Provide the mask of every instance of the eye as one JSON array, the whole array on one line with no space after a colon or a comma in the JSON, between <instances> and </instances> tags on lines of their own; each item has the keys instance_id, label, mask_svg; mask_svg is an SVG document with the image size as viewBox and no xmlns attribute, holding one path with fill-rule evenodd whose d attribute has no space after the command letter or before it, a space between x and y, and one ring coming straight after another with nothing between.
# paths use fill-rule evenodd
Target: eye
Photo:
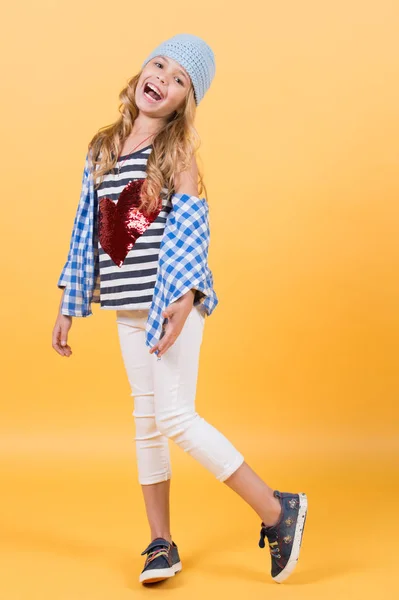
<instances>
[{"instance_id":1,"label":"eye","mask_svg":"<svg viewBox=\"0 0 399 600\"><path fill-rule=\"evenodd\" d=\"M159 61L154 61L154 64L159 65L162 67L162 63L157 62Z\"/></svg>"},{"instance_id":2,"label":"eye","mask_svg":"<svg viewBox=\"0 0 399 600\"><path fill-rule=\"evenodd\" d=\"M184 86L184 82L179 78L176 78L179 80L180 84L180 85Z\"/></svg>"}]
</instances>

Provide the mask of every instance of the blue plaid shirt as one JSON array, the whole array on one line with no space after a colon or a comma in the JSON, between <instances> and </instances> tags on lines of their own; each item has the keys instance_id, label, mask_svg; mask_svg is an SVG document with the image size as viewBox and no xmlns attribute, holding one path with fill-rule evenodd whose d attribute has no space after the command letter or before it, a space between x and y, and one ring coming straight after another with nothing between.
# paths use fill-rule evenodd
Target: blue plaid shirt
<instances>
[{"instance_id":1,"label":"blue plaid shirt","mask_svg":"<svg viewBox=\"0 0 399 600\"><path fill-rule=\"evenodd\" d=\"M163 332L164 318L161 313L171 304L191 289L197 290L193 301L205 315L210 315L218 303L218 299L213 287L213 277L208 265L208 250L210 237L208 204L204 198L175 192L171 197L172 209L168 215L160 248L157 275L151 304L146 325L146 345L151 348L161 339ZM80 198L74 221L67 260L63 268L57 284L60 289L66 287L60 312L65 315L85 317L92 315L91 302L100 302L100 283L98 245L98 201L87 152L85 161Z\"/></svg>"}]
</instances>

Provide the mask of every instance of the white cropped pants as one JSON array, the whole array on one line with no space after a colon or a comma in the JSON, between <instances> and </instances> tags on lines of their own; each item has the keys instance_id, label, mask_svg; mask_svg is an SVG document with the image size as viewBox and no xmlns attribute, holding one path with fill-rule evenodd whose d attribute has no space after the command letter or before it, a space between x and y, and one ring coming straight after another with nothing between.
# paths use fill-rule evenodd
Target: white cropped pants
<instances>
[{"instance_id":1,"label":"white cropped pants","mask_svg":"<svg viewBox=\"0 0 399 600\"><path fill-rule=\"evenodd\" d=\"M145 342L145 327L149 310L116 310L116 316L120 346L125 367L134 399L135 442L136 446L139 482L144 485L165 481L171 477L171 469L168 439L172 439L175 443L197 460L221 481L226 479L244 462L244 457L223 435L196 412L195 402L200 350L206 317L200 313L197 307L193 306L178 337L174 343L158 361L156 354L150 354Z\"/></svg>"}]
</instances>

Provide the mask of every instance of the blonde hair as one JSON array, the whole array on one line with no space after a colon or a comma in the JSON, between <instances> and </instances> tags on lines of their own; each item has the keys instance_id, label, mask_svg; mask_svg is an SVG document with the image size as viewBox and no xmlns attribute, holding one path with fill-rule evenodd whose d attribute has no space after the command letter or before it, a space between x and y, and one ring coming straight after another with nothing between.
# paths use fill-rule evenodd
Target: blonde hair
<instances>
[{"instance_id":1,"label":"blonde hair","mask_svg":"<svg viewBox=\"0 0 399 600\"><path fill-rule=\"evenodd\" d=\"M173 193L177 174L189 168L193 157L196 153L200 144L200 138L194 126L196 107L193 88L191 84L182 107L171 114L167 122L153 138L152 149L147 162L147 176L142 188L139 210L152 211L157 207L162 187L166 187L170 194ZM135 92L141 71L128 80L127 84L119 94L120 103L119 108L121 115L113 124L100 128L91 140L88 147L93 167L94 184L98 188L107 172L115 167L124 142L131 132L139 111L135 101ZM202 176L198 168L199 186L199 195L206 189Z\"/></svg>"}]
</instances>

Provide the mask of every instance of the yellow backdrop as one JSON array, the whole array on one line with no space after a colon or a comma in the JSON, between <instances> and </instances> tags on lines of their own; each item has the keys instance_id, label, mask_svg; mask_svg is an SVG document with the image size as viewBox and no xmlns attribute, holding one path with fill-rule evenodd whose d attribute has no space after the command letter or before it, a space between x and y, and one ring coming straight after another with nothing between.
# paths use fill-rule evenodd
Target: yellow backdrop
<instances>
[{"instance_id":1,"label":"yellow backdrop","mask_svg":"<svg viewBox=\"0 0 399 600\"><path fill-rule=\"evenodd\" d=\"M172 587L175 599L223 594L252 598L275 592L285 598L344 599L371 598L384 592L395 598L398 521L398 410L399 290L398 197L399 5L391 0L249 2L235 6L228 2L133 2L23 0L7 6L2 37L2 253L2 417L0 427L0 457L2 473L0 541L0 598L15 599L87 600L122 599L147 593L137 581L149 535L135 461L132 399L119 350L114 313L94 306L94 316L74 320L69 339L74 354L68 360L57 355L50 344L61 292L55 286L66 257L79 194L86 145L96 130L117 118L118 93L156 44L179 32L201 35L216 52L216 79L198 108L197 125L202 141L200 156L209 193L211 234L209 261L220 303L205 325L198 384L197 411L229 437L268 484L283 491L305 491L309 498L309 513L300 562L294 575L281 587L270 580L268 551L257 548L260 521L242 500L172 444L172 533L182 555L183 573L152 591L157 595Z\"/></svg>"}]
</instances>

